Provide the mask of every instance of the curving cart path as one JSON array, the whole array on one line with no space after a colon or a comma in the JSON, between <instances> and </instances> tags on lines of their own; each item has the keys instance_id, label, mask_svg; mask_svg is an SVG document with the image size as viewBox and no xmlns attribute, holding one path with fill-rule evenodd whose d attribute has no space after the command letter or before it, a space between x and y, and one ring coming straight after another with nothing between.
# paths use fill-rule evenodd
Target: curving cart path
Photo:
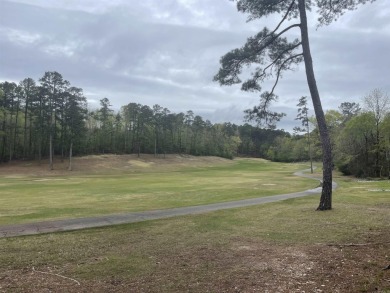
<instances>
[{"instance_id":1,"label":"curving cart path","mask_svg":"<svg viewBox=\"0 0 390 293\"><path fill-rule=\"evenodd\" d=\"M313 189L293 193L283 194L265 197L226 202L204 205L168 209L126 213L83 218L57 220L23 224L7 225L0 226L0 238L56 232L63 231L69 231L90 228L137 222L174 217L176 216L197 214L226 209L243 207L262 204L307 196L321 193L321 186ZM294 175L321 181L319 179L303 173L311 170L304 170L294 173ZM333 182L333 189L337 188L337 184Z\"/></svg>"}]
</instances>

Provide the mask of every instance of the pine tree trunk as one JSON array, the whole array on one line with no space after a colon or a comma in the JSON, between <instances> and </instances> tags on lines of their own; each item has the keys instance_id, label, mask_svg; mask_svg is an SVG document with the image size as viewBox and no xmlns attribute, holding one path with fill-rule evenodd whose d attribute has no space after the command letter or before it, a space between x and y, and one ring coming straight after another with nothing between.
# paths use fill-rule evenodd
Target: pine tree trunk
<instances>
[{"instance_id":1,"label":"pine tree trunk","mask_svg":"<svg viewBox=\"0 0 390 293\"><path fill-rule=\"evenodd\" d=\"M70 143L69 156L69 163L68 170L71 171L72 171L72 154L73 142Z\"/></svg>"},{"instance_id":2,"label":"pine tree trunk","mask_svg":"<svg viewBox=\"0 0 390 293\"><path fill-rule=\"evenodd\" d=\"M11 161L13 156L13 144L12 146L13 138L13 117L14 107L14 103L13 99L12 99L10 115L9 130L9 146L8 144L9 150L8 148L9 154L9 161Z\"/></svg>"},{"instance_id":3,"label":"pine tree trunk","mask_svg":"<svg viewBox=\"0 0 390 293\"><path fill-rule=\"evenodd\" d=\"M387 165L387 174L389 180L390 178L390 150L388 150L386 151Z\"/></svg>"},{"instance_id":4,"label":"pine tree trunk","mask_svg":"<svg viewBox=\"0 0 390 293\"><path fill-rule=\"evenodd\" d=\"M52 133L50 133L49 144L49 170L53 170L53 144Z\"/></svg>"},{"instance_id":5,"label":"pine tree trunk","mask_svg":"<svg viewBox=\"0 0 390 293\"><path fill-rule=\"evenodd\" d=\"M2 148L0 154L0 159L1 161L5 160L6 150L6 145L7 141L6 140L7 136L5 135L3 135L2 144ZM5 110L3 112L3 116L2 129L4 132L5 134L6 132L6 124L7 116Z\"/></svg>"},{"instance_id":6,"label":"pine tree trunk","mask_svg":"<svg viewBox=\"0 0 390 293\"><path fill-rule=\"evenodd\" d=\"M309 125L308 128L308 138L309 154L310 164L311 174L313 174L313 163L312 156L311 143L311 139Z\"/></svg>"},{"instance_id":7,"label":"pine tree trunk","mask_svg":"<svg viewBox=\"0 0 390 293\"><path fill-rule=\"evenodd\" d=\"M33 129L32 124L33 126L32 120L32 116L30 113L29 118L29 155L33 154L32 153L32 149L33 151L32 147L33 143L32 145L32 135ZM35 152L35 149L34 150Z\"/></svg>"},{"instance_id":8,"label":"pine tree trunk","mask_svg":"<svg viewBox=\"0 0 390 293\"><path fill-rule=\"evenodd\" d=\"M332 163L331 146L324 113L322 107L318 90L315 78L310 50L308 33L306 11L305 4L305 0L298 0L301 24L300 25L302 42L303 54L305 64L307 80L311 95L319 130L322 145L323 157L323 178L322 191L319 205L317 210L328 210L332 209Z\"/></svg>"},{"instance_id":9,"label":"pine tree trunk","mask_svg":"<svg viewBox=\"0 0 390 293\"><path fill-rule=\"evenodd\" d=\"M49 137L49 169L52 170L53 170L53 113L51 113L51 119L49 129L50 132Z\"/></svg>"},{"instance_id":10,"label":"pine tree trunk","mask_svg":"<svg viewBox=\"0 0 390 293\"><path fill-rule=\"evenodd\" d=\"M157 135L156 133L154 144L154 156L156 159L157 155Z\"/></svg>"},{"instance_id":11,"label":"pine tree trunk","mask_svg":"<svg viewBox=\"0 0 390 293\"><path fill-rule=\"evenodd\" d=\"M28 97L26 97L25 107L24 112L24 119L25 117L24 124L24 133L23 150L23 158L25 159L27 156L27 130L28 112Z\"/></svg>"},{"instance_id":12,"label":"pine tree trunk","mask_svg":"<svg viewBox=\"0 0 390 293\"><path fill-rule=\"evenodd\" d=\"M18 98L16 106L15 127L14 134L13 142L14 140L13 147L13 155L16 156L17 156L17 152L16 148L19 143L18 136L18 127L19 113L20 109L19 108L20 102L19 98Z\"/></svg>"}]
</instances>

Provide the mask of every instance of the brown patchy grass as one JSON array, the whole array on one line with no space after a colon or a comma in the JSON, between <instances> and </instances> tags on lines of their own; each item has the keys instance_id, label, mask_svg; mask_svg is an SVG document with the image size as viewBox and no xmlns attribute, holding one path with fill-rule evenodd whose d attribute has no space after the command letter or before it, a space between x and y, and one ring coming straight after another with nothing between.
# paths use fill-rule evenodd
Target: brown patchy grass
<instances>
[{"instance_id":1,"label":"brown patchy grass","mask_svg":"<svg viewBox=\"0 0 390 293\"><path fill-rule=\"evenodd\" d=\"M164 159L143 155L139 158L129 155L125 156L105 155L83 157L75 159L76 171L67 171L65 165L55 164L56 168L53 173L47 169L47 165L41 165L23 162L12 162L1 167L0 182L2 193L0 200L0 225L32 222L57 219L97 216L109 214L190 206L265 196L314 188L316 182L306 178L297 178L292 172L305 168L305 164L277 164L258 159L238 159L233 161L214 157L168 156Z\"/></svg>"},{"instance_id":2,"label":"brown patchy grass","mask_svg":"<svg viewBox=\"0 0 390 293\"><path fill-rule=\"evenodd\" d=\"M156 156L148 154L141 154L139 158L136 154L123 155L107 154L105 155L92 155L73 158L73 170L68 172L68 163L67 159L63 160L57 157L54 161L54 170L49 170L48 160L43 160L40 162L32 160L24 161L13 161L6 163L0 164L0 176L10 177L14 178L30 176L51 176L89 174L128 172L135 172L140 171L145 172L173 171L185 167L191 167L195 168L199 167L216 166L223 164L227 164L232 161L217 157L198 157L183 155L177 155L171 154L164 156Z\"/></svg>"},{"instance_id":3,"label":"brown patchy grass","mask_svg":"<svg viewBox=\"0 0 390 293\"><path fill-rule=\"evenodd\" d=\"M389 260L388 253L389 245L382 244L383 239L370 238L365 246L331 246L322 244L310 245L271 245L267 242L250 238L233 238L227 245L213 245L206 242L190 247L178 247L173 251L169 252L164 249L150 251L148 268L135 275L130 271L104 270L94 277L87 277L73 272L84 263L76 261L62 265L45 264L33 269L31 266L6 270L0 273L0 292L387 292L390 288L390 275L388 271L384 271L382 265L385 259ZM108 257L95 256L88 261L88 267L96 274L102 263L111 262ZM72 279L60 277L71 275ZM123 261L135 261L124 258Z\"/></svg>"},{"instance_id":4,"label":"brown patchy grass","mask_svg":"<svg viewBox=\"0 0 390 293\"><path fill-rule=\"evenodd\" d=\"M371 182L359 182L353 179L339 178L340 187L334 194L334 210L327 212L314 212L319 196L313 196L264 205L147 222L80 231L4 239L0 239L0 292L319 292L390 292L390 270L383 270L390 262L390 198L387 192L389 181ZM379 192L369 191L377 189L384 190Z\"/></svg>"}]
</instances>

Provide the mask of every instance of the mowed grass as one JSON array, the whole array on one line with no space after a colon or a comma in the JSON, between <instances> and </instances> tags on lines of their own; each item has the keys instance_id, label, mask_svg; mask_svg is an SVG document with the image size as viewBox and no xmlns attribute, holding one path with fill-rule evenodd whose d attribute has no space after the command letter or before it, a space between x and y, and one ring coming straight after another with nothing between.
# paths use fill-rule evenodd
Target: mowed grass
<instances>
[{"instance_id":1,"label":"mowed grass","mask_svg":"<svg viewBox=\"0 0 390 293\"><path fill-rule=\"evenodd\" d=\"M151 168L135 172L122 172L109 170L105 173L95 174L77 174L77 176L52 176L48 177L30 176L4 176L0 178L1 195L0 200L0 225L30 222L64 218L84 217L108 214L171 208L214 203L293 192L316 187L317 183L313 180L297 177L292 174L297 171L308 167L303 164L289 164L273 163L258 159L237 159L212 166L193 167L185 166L163 170L159 168Z\"/></svg>"},{"instance_id":2,"label":"mowed grass","mask_svg":"<svg viewBox=\"0 0 390 293\"><path fill-rule=\"evenodd\" d=\"M235 279L236 275L245 274L246 266L248 275L257 268L245 263L245 259L241 259L238 248L250 250L259 243L266 243L265 250L271 247L294 248L298 252L301 247L355 243L368 243L371 236L375 237L374 242L384 243L388 246L390 232L390 204L389 181L371 182L359 182L355 180L336 178L341 186L334 193L334 209L326 212L315 212L320 196L312 196L256 206L226 210L192 216L184 216L175 218L80 231L4 239L0 239L0 272L17 271L31 272L32 267L77 279L82 284L111 284L115 282L142 287L144 291L161 292L177 292L188 291L195 284L211 284ZM382 274L381 267L390 263L390 255L378 263L363 264L377 267L378 274ZM24 283L19 283L20 288L30 288ZM192 292L206 292L195 287ZM349 251L344 257L353 257ZM274 254L273 259L281 257ZM324 255L324 261L329 261Z\"/></svg>"}]
</instances>

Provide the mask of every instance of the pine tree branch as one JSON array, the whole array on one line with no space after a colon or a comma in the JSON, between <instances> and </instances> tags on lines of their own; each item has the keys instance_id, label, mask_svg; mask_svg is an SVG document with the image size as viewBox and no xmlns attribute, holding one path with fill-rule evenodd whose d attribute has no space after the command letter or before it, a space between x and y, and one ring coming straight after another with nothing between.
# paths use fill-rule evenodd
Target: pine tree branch
<instances>
[{"instance_id":1,"label":"pine tree branch","mask_svg":"<svg viewBox=\"0 0 390 293\"><path fill-rule=\"evenodd\" d=\"M295 3L295 0L293 0L289 7L287 11L280 22L278 24L274 30L265 36L264 36L260 42L260 43L266 39L268 37L276 33L276 31L280 28L281 24L285 21L292 8Z\"/></svg>"},{"instance_id":2,"label":"pine tree branch","mask_svg":"<svg viewBox=\"0 0 390 293\"><path fill-rule=\"evenodd\" d=\"M273 37L268 42L264 44L258 49L259 53L263 51L264 49L270 45L277 39L285 33L291 29L296 27L300 27L300 24L293 24L291 25L280 32ZM258 43L260 44L267 38L273 35L270 33L263 37L261 41Z\"/></svg>"},{"instance_id":3,"label":"pine tree branch","mask_svg":"<svg viewBox=\"0 0 390 293\"><path fill-rule=\"evenodd\" d=\"M281 25L286 19L291 10L295 3L295 0L293 0L290 5L282 20L281 20L277 26L271 34L273 34L278 30Z\"/></svg>"},{"instance_id":4,"label":"pine tree branch","mask_svg":"<svg viewBox=\"0 0 390 293\"><path fill-rule=\"evenodd\" d=\"M270 37L272 35L268 34L260 40L259 44L258 42L259 47L255 48L250 47L256 42L255 39L250 40L245 44L243 48L234 50L230 52L223 56L221 60L222 66L219 71L217 75L214 76L214 81L218 81L222 85L229 85L241 82L238 77L238 75L241 71L243 64L248 63L257 62L252 60L254 56L260 56L264 49L273 43L281 36L285 33L292 29L296 27L300 27L300 24L293 24L291 25L272 37L272 38L265 42L266 38ZM256 51L256 54L248 54L251 50ZM229 60L230 57L233 60Z\"/></svg>"},{"instance_id":5,"label":"pine tree branch","mask_svg":"<svg viewBox=\"0 0 390 293\"><path fill-rule=\"evenodd\" d=\"M295 49L296 48L301 45L301 42L298 43L292 47L289 48L280 53L269 65L264 68L261 75L255 77L255 79L256 81L262 77L266 75L266 71L276 63L276 62L280 60L283 55L289 51L291 51Z\"/></svg>"},{"instance_id":6,"label":"pine tree branch","mask_svg":"<svg viewBox=\"0 0 390 293\"><path fill-rule=\"evenodd\" d=\"M304 56L303 55L303 53L299 53L301 54L297 54L290 57L283 61L283 62L280 66L277 73L277 77L272 89L270 93L269 93L270 95L273 94L275 88L278 83L281 71L282 71L284 64L298 57Z\"/></svg>"}]
</instances>

